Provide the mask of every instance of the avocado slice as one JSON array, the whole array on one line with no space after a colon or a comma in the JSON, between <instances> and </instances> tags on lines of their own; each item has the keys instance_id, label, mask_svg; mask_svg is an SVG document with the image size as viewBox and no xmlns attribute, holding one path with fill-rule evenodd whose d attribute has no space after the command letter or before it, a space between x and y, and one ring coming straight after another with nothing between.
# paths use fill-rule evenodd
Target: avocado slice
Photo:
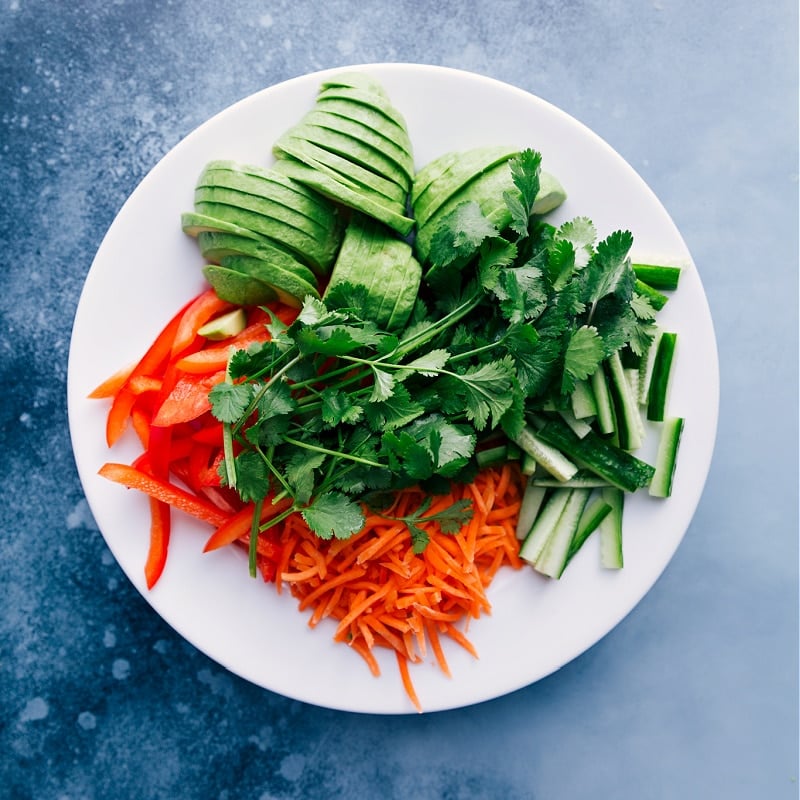
<instances>
[{"instance_id":1,"label":"avocado slice","mask_svg":"<svg viewBox=\"0 0 800 800\"><path fill-rule=\"evenodd\" d=\"M475 179L511 158L519 152L517 148L503 146L478 147L464 152L443 172L434 180L430 182L425 190L419 193L413 206L413 212L419 228L423 227L428 220L446 201Z\"/></svg>"},{"instance_id":2,"label":"avocado slice","mask_svg":"<svg viewBox=\"0 0 800 800\"><path fill-rule=\"evenodd\" d=\"M278 157L283 141L288 137L302 139L353 162L370 171L394 183L405 194L409 191L411 184L410 178L398 165L375 148L345 133L321 127L319 125L302 122L289 129L276 143L273 150Z\"/></svg>"},{"instance_id":3,"label":"avocado slice","mask_svg":"<svg viewBox=\"0 0 800 800\"><path fill-rule=\"evenodd\" d=\"M411 246L399 238L383 224L360 214L354 214L346 230L341 248L331 274L331 278L326 293L336 286L347 284L363 287L366 291L366 300L361 312L364 318L372 320L380 327L388 331L400 329L405 325L416 301L421 279L421 264L414 258Z\"/></svg>"},{"instance_id":4,"label":"avocado slice","mask_svg":"<svg viewBox=\"0 0 800 800\"><path fill-rule=\"evenodd\" d=\"M281 221L238 205L232 205L211 200L209 195L204 195L204 199L195 200L195 211L200 214L230 222L259 234L292 251L296 258L306 264L318 274L328 274L335 253L328 247L324 247L308 235L295 229Z\"/></svg>"},{"instance_id":5,"label":"avocado slice","mask_svg":"<svg viewBox=\"0 0 800 800\"><path fill-rule=\"evenodd\" d=\"M407 131L407 125L405 119L399 110L394 106L382 85L362 73L342 73L326 80L320 85L318 96L328 97L333 96L343 97L361 102L378 110L401 128Z\"/></svg>"},{"instance_id":6,"label":"avocado slice","mask_svg":"<svg viewBox=\"0 0 800 800\"><path fill-rule=\"evenodd\" d=\"M331 201L300 183L278 172L231 161L211 161L206 166L197 181L197 186L221 186L269 198L283 204L314 221L322 228L329 229L337 223L337 209Z\"/></svg>"},{"instance_id":7,"label":"avocado slice","mask_svg":"<svg viewBox=\"0 0 800 800\"><path fill-rule=\"evenodd\" d=\"M254 232L231 222L194 212L186 212L181 215L181 227L186 234L196 238L200 232L207 231L225 232L235 234L258 241L266 238Z\"/></svg>"},{"instance_id":8,"label":"avocado slice","mask_svg":"<svg viewBox=\"0 0 800 800\"><path fill-rule=\"evenodd\" d=\"M407 189L411 184L414 173L413 159L404 147L378 130L350 117L328 112L318 102L313 110L306 114L303 120L303 124L316 126L337 133L345 134L375 150L402 170L405 179L402 185Z\"/></svg>"},{"instance_id":9,"label":"avocado slice","mask_svg":"<svg viewBox=\"0 0 800 800\"><path fill-rule=\"evenodd\" d=\"M319 110L358 122L377 132L387 139L393 142L410 160L413 166L413 149L405 126L401 125L374 105L355 96L343 96L333 88L322 92L317 97L315 107Z\"/></svg>"},{"instance_id":10,"label":"avocado slice","mask_svg":"<svg viewBox=\"0 0 800 800\"><path fill-rule=\"evenodd\" d=\"M221 299L240 306L263 305L274 301L279 297L274 289L269 285L247 274L217 265L209 264L203 267L203 275Z\"/></svg>"},{"instance_id":11,"label":"avocado slice","mask_svg":"<svg viewBox=\"0 0 800 800\"><path fill-rule=\"evenodd\" d=\"M198 334L203 337L215 341L223 340L236 335L245 329L247 322L247 316L242 308L237 308L211 320L199 328Z\"/></svg>"},{"instance_id":12,"label":"avocado slice","mask_svg":"<svg viewBox=\"0 0 800 800\"><path fill-rule=\"evenodd\" d=\"M397 206L401 213L405 210L406 191L398 185L363 167L356 163L314 144L303 138L297 138L292 135L284 135L276 143L274 149L282 156L289 156L312 166L320 165L333 173L334 177L354 185L354 188L360 188L381 195L384 201Z\"/></svg>"},{"instance_id":13,"label":"avocado slice","mask_svg":"<svg viewBox=\"0 0 800 800\"><path fill-rule=\"evenodd\" d=\"M479 205L483 214L498 230L503 231L511 223L511 213L504 198L506 193L519 195L519 191L514 183L509 161L504 160L468 183L441 205L418 230L415 241L416 255L423 263L427 262L432 238L443 218L463 202L474 201ZM540 190L533 205L532 214L540 215L553 210L566 198L566 194L557 179L547 173L540 173ZM430 270L425 279L430 283L431 275ZM546 176L544 182L541 176Z\"/></svg>"},{"instance_id":14,"label":"avocado slice","mask_svg":"<svg viewBox=\"0 0 800 800\"><path fill-rule=\"evenodd\" d=\"M220 266L249 276L258 280L272 288L280 301L285 304L297 308L301 308L304 297L309 296L319 299L320 295L315 283L309 282L294 272L274 262L251 256L237 254L225 255L220 260Z\"/></svg>"},{"instance_id":15,"label":"avocado slice","mask_svg":"<svg viewBox=\"0 0 800 800\"><path fill-rule=\"evenodd\" d=\"M379 195L359 189L356 185L344 181L322 167L318 163L312 166L291 158L280 158L274 167L331 199L383 222L402 236L408 235L414 227L415 221L400 211L397 205L393 207L384 202Z\"/></svg>"},{"instance_id":16,"label":"avocado slice","mask_svg":"<svg viewBox=\"0 0 800 800\"><path fill-rule=\"evenodd\" d=\"M268 242L257 242L248 238L229 233L213 232L203 232L198 235L198 245L205 259L213 263L221 264L223 259L230 255L241 255L260 259L276 265L289 272L306 282L316 285L316 278L313 272L302 264L290 253L280 247Z\"/></svg>"},{"instance_id":17,"label":"avocado slice","mask_svg":"<svg viewBox=\"0 0 800 800\"><path fill-rule=\"evenodd\" d=\"M410 194L410 202L413 207L422 193L426 190L431 183L438 180L461 156L460 151L449 151L444 154L432 160L416 172Z\"/></svg>"}]
</instances>

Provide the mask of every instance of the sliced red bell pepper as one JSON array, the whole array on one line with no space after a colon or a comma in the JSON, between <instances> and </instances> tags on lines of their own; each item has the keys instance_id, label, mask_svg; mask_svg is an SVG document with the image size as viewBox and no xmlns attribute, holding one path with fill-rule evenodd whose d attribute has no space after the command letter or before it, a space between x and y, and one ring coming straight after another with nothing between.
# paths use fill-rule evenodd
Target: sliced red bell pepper
<instances>
[{"instance_id":1,"label":"sliced red bell pepper","mask_svg":"<svg viewBox=\"0 0 800 800\"><path fill-rule=\"evenodd\" d=\"M220 299L214 289L208 289L196 297L188 307L182 317L171 348L172 358L181 353L193 343L198 334L199 329L213 317L234 307L231 303Z\"/></svg>"},{"instance_id":2,"label":"sliced red bell pepper","mask_svg":"<svg viewBox=\"0 0 800 800\"><path fill-rule=\"evenodd\" d=\"M148 553L144 569L147 588L151 590L160 577L165 566L169 544L171 525L171 511L169 505L152 497L149 498L151 519L150 539Z\"/></svg>"},{"instance_id":3,"label":"sliced red bell pepper","mask_svg":"<svg viewBox=\"0 0 800 800\"><path fill-rule=\"evenodd\" d=\"M157 410L153 419L153 425L159 427L167 427L196 419L211 409L211 404L208 395L211 389L225 379L225 369L208 375L183 375L177 379L172 390Z\"/></svg>"},{"instance_id":4,"label":"sliced red bell pepper","mask_svg":"<svg viewBox=\"0 0 800 800\"><path fill-rule=\"evenodd\" d=\"M155 477L140 469L125 464L109 462L100 467L99 474L103 477L132 489L136 489L177 509L219 528L227 523L231 517L221 511L208 501L196 496L165 480Z\"/></svg>"},{"instance_id":5,"label":"sliced red bell pepper","mask_svg":"<svg viewBox=\"0 0 800 800\"><path fill-rule=\"evenodd\" d=\"M254 507L252 503L246 506L239 512L218 527L206 543L203 552L209 552L232 543L250 533L254 511ZM270 517L276 516L289 508L292 501L286 498L275 503L265 502L262 509L261 522Z\"/></svg>"}]
</instances>

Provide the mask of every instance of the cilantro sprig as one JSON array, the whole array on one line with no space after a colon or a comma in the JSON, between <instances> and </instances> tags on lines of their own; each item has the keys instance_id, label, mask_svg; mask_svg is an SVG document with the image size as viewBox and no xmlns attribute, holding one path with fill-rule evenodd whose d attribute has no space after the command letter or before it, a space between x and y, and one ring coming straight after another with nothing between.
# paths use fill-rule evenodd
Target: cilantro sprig
<instances>
[{"instance_id":1,"label":"cilantro sprig","mask_svg":"<svg viewBox=\"0 0 800 800\"><path fill-rule=\"evenodd\" d=\"M290 498L288 513L299 512L320 538L348 538L364 525L363 499L373 491L393 491L417 484L434 492L442 481L470 481L476 472L475 452L482 439L501 431L513 439L529 416L548 406L563 407L577 383L592 374L606 358L626 347L640 354L652 336L652 307L634 292L635 280L629 257L633 239L628 231L616 231L599 243L592 221L582 216L555 227L530 213L539 187L540 154L527 149L510 163L516 191L505 195L511 221L506 230L498 230L475 203L463 203L445 218L432 239L426 280L406 329L388 334L360 313L359 286L342 284L322 300L307 297L297 318L290 326L270 322L271 340L234 353L228 364L228 379L210 391L212 414L224 424L227 445L220 475L246 501L261 503ZM405 520L418 549L428 540L419 522L435 519L443 530L465 521L468 510L460 507L428 517L426 504Z\"/></svg>"}]
</instances>

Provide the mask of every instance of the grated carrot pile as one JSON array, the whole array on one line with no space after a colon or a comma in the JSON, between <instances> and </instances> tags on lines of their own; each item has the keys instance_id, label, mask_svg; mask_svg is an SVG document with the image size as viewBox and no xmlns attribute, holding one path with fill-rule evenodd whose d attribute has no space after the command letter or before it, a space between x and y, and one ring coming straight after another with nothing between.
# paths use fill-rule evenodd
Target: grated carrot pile
<instances>
[{"instance_id":1,"label":"grated carrot pile","mask_svg":"<svg viewBox=\"0 0 800 800\"><path fill-rule=\"evenodd\" d=\"M414 554L410 534L404 523L374 514L368 516L363 531L346 540L323 541L311 533L299 514L285 519L279 539L282 548L276 584L280 592L284 583L299 601L299 610L309 612L308 624L314 628L326 617L338 622L332 638L347 644L364 658L373 675L381 674L374 648L382 647L394 650L405 690L417 709L422 710L409 673L409 664L421 661L431 654L444 674L451 675L441 642L442 637L450 638L477 658L478 654L465 633L470 621L492 611L486 592L500 566L521 567L515 528L521 500L520 477L514 464L482 471L473 484L453 486L450 494L437 497L427 513L432 514L464 498L472 499L473 517L456 535L443 534L434 521L419 523L429 535L429 542L422 554ZM401 491L389 515L400 518L416 510L425 497L417 489Z\"/></svg>"}]
</instances>

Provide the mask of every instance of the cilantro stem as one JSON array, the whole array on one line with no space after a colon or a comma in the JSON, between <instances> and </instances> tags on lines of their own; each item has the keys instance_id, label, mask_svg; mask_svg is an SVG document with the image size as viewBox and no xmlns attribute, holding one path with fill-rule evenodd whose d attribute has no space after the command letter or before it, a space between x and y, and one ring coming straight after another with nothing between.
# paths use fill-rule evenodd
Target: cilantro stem
<instances>
[{"instance_id":1,"label":"cilantro stem","mask_svg":"<svg viewBox=\"0 0 800 800\"><path fill-rule=\"evenodd\" d=\"M263 497L255 501L250 534L249 551L249 572L251 577L255 578L257 570L257 562L256 558L257 552L257 543L259 532L259 524L263 506Z\"/></svg>"},{"instance_id":2,"label":"cilantro stem","mask_svg":"<svg viewBox=\"0 0 800 800\"><path fill-rule=\"evenodd\" d=\"M386 464L374 461L350 454L301 441L285 435L283 439L286 443L309 450L340 458L346 459L368 466L382 468L387 468Z\"/></svg>"}]
</instances>

